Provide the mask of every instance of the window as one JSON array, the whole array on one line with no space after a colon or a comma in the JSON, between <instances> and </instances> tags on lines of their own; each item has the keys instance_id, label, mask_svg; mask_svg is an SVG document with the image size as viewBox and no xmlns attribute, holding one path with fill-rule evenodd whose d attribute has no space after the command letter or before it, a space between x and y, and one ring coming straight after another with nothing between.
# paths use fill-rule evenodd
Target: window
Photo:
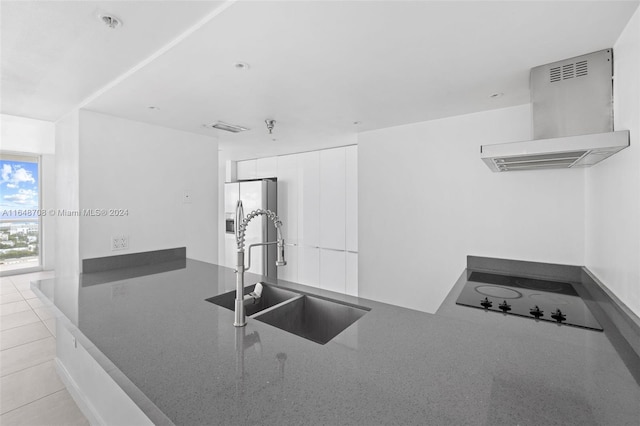
<instances>
[{"instance_id":1,"label":"window","mask_svg":"<svg viewBox=\"0 0 640 426\"><path fill-rule=\"evenodd\" d=\"M33 156L6 154L2 153L0 159L0 273L37 268L41 266L41 235L40 182L39 157Z\"/></svg>"}]
</instances>

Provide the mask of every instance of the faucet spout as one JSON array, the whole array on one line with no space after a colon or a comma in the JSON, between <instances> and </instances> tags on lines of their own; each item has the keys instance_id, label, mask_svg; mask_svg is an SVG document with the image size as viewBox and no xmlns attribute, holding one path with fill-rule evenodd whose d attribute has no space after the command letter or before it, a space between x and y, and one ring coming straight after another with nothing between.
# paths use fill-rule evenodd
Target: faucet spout
<instances>
[{"instance_id":1,"label":"faucet spout","mask_svg":"<svg viewBox=\"0 0 640 426\"><path fill-rule=\"evenodd\" d=\"M263 243L260 245L276 244L278 248L277 255L276 266L282 266L286 265L286 261L284 257L284 239L282 233L282 222L275 213L269 210L259 209L253 211L245 218L242 202L243 201L239 200L236 207L236 236L237 252L236 275L236 292L235 305L234 326L239 327L246 325L246 318L244 306L244 273L246 269L244 265L245 245L245 235L248 224L254 218L261 215L265 215L274 223L277 233L277 242Z\"/></svg>"}]
</instances>

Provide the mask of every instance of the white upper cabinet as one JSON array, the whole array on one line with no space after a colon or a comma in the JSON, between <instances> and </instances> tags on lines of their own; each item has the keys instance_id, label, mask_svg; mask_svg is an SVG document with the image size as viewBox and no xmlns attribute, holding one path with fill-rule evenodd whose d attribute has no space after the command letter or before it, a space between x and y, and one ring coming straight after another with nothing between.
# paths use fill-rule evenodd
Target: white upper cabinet
<instances>
[{"instance_id":1,"label":"white upper cabinet","mask_svg":"<svg viewBox=\"0 0 640 426\"><path fill-rule=\"evenodd\" d=\"M346 293L346 252L333 250L319 249L320 255L319 261L320 263L319 273L320 279L320 288L326 290L338 292L344 294Z\"/></svg>"},{"instance_id":2,"label":"white upper cabinet","mask_svg":"<svg viewBox=\"0 0 640 426\"><path fill-rule=\"evenodd\" d=\"M247 160L243 161L237 161L237 179L240 180L254 179L257 178L257 160Z\"/></svg>"},{"instance_id":3,"label":"white upper cabinet","mask_svg":"<svg viewBox=\"0 0 640 426\"><path fill-rule=\"evenodd\" d=\"M320 151L320 180L319 184L320 190L320 247L337 250L345 250L346 234L345 218L346 214L346 161L345 148L339 148Z\"/></svg>"},{"instance_id":4,"label":"white upper cabinet","mask_svg":"<svg viewBox=\"0 0 640 426\"><path fill-rule=\"evenodd\" d=\"M277 176L277 157L269 157L257 159L256 164L256 178L272 178Z\"/></svg>"},{"instance_id":5,"label":"white upper cabinet","mask_svg":"<svg viewBox=\"0 0 640 426\"><path fill-rule=\"evenodd\" d=\"M299 183L298 192L298 240L300 245L312 247L320 247L320 153L317 151L300 154L298 154Z\"/></svg>"},{"instance_id":6,"label":"white upper cabinet","mask_svg":"<svg viewBox=\"0 0 640 426\"><path fill-rule=\"evenodd\" d=\"M300 155L295 154L277 157L277 164L278 208L278 215L283 223L283 232L286 243L298 244L298 213L299 205L298 201L300 184L299 179L298 159Z\"/></svg>"},{"instance_id":7,"label":"white upper cabinet","mask_svg":"<svg viewBox=\"0 0 640 426\"><path fill-rule=\"evenodd\" d=\"M358 173L357 146L350 146L345 148L346 164L346 183L345 187L346 193L346 214L345 218L346 234L346 251L358 252Z\"/></svg>"}]
</instances>

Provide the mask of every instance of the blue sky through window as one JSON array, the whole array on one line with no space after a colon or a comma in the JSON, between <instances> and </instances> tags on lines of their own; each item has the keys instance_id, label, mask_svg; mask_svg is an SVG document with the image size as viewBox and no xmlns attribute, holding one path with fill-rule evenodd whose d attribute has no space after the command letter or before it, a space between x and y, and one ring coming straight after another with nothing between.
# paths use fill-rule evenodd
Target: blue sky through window
<instances>
[{"instance_id":1,"label":"blue sky through window","mask_svg":"<svg viewBox=\"0 0 640 426\"><path fill-rule=\"evenodd\" d=\"M38 164L34 162L18 161L0 160L0 209L2 213L0 220L15 219L23 219L27 217L36 218L35 212L29 216L17 214L18 211L22 212L30 210L35 210L39 208L38 168Z\"/></svg>"}]
</instances>

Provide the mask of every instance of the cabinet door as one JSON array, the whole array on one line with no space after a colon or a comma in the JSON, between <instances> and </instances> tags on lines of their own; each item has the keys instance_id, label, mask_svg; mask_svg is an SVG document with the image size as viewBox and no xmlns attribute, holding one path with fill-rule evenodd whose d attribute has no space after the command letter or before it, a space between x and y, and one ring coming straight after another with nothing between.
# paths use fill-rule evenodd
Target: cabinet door
<instances>
[{"instance_id":1,"label":"cabinet door","mask_svg":"<svg viewBox=\"0 0 640 426\"><path fill-rule=\"evenodd\" d=\"M320 151L320 247L337 250L345 250L345 222L346 206L345 199L346 195L345 154L345 147Z\"/></svg>"},{"instance_id":2,"label":"cabinet door","mask_svg":"<svg viewBox=\"0 0 640 426\"><path fill-rule=\"evenodd\" d=\"M269 157L265 158L261 158L256 160L256 178L272 178L277 176L277 157Z\"/></svg>"},{"instance_id":3,"label":"cabinet door","mask_svg":"<svg viewBox=\"0 0 640 426\"><path fill-rule=\"evenodd\" d=\"M320 277L320 270L319 266L320 262L319 255L320 250L316 247L302 246L298 246L298 283L315 287L319 287Z\"/></svg>"},{"instance_id":4,"label":"cabinet door","mask_svg":"<svg viewBox=\"0 0 640 426\"><path fill-rule=\"evenodd\" d=\"M320 288L326 290L338 292L344 294L346 290L346 252L326 249L320 249Z\"/></svg>"},{"instance_id":5,"label":"cabinet door","mask_svg":"<svg viewBox=\"0 0 640 426\"><path fill-rule=\"evenodd\" d=\"M246 160L237 162L237 179L240 180L255 179L257 176L257 160Z\"/></svg>"},{"instance_id":6,"label":"cabinet door","mask_svg":"<svg viewBox=\"0 0 640 426\"><path fill-rule=\"evenodd\" d=\"M357 152L357 146L351 146L346 148L346 214L345 218L346 236L346 251L358 252L358 175Z\"/></svg>"},{"instance_id":7,"label":"cabinet door","mask_svg":"<svg viewBox=\"0 0 640 426\"><path fill-rule=\"evenodd\" d=\"M320 209L319 205L320 201L320 178L319 174L320 164L320 153L317 151L299 154L298 155L299 185L298 192L298 239L300 245L311 247L319 247L320 243L319 237L320 231Z\"/></svg>"},{"instance_id":8,"label":"cabinet door","mask_svg":"<svg viewBox=\"0 0 640 426\"><path fill-rule=\"evenodd\" d=\"M346 252L346 294L354 296L358 296L358 253Z\"/></svg>"},{"instance_id":9,"label":"cabinet door","mask_svg":"<svg viewBox=\"0 0 640 426\"><path fill-rule=\"evenodd\" d=\"M278 209L278 215L283 223L283 233L284 238L287 243L298 244L298 196L299 186L298 155L293 155L280 156L277 161Z\"/></svg>"},{"instance_id":10,"label":"cabinet door","mask_svg":"<svg viewBox=\"0 0 640 426\"><path fill-rule=\"evenodd\" d=\"M298 265L299 261L298 254L298 246L285 246L285 258L287 265L277 268L278 280L285 280L295 282L300 282L298 278Z\"/></svg>"}]
</instances>

